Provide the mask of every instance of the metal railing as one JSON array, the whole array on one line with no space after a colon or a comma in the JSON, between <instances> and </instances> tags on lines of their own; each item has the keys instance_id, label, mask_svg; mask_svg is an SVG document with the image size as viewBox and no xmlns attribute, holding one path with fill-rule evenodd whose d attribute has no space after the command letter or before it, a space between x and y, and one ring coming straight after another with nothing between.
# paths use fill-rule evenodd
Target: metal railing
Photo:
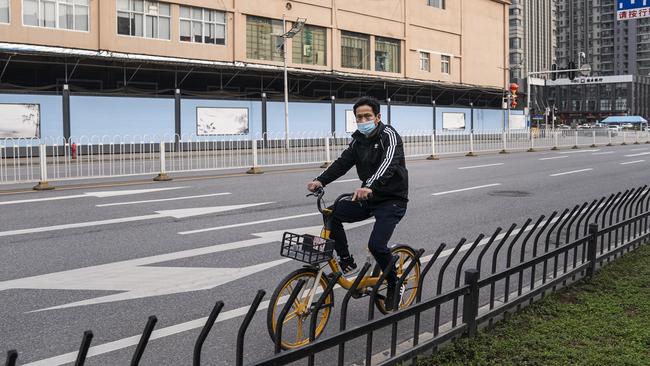
<instances>
[{"instance_id":1,"label":"metal railing","mask_svg":"<svg viewBox=\"0 0 650 366\"><path fill-rule=\"evenodd\" d=\"M350 138L333 137L322 133L293 134L287 142L282 134L266 134L255 137L248 135L220 136L99 136L49 139L10 139L0 140L0 184L29 183L83 179L147 175L165 176L169 173L194 172L254 168L249 172L259 172L265 167L330 163L350 144ZM576 130L513 130L504 132L497 130L455 131L444 130L440 131L401 131L405 153L408 158L429 157L452 154L473 154L483 152L499 152L591 146L650 143L650 134L646 131Z\"/></svg>"},{"instance_id":2,"label":"metal railing","mask_svg":"<svg viewBox=\"0 0 650 366\"><path fill-rule=\"evenodd\" d=\"M416 258L425 265L420 274L415 303L410 307L376 319L374 313L374 299L386 273L369 294L369 305L366 320L353 327L349 327L348 305L360 280L372 266L367 262L343 298L339 319L339 332L329 336L314 340L316 321L313 315L310 324L311 343L298 349L281 352L282 326L276 328L275 352L262 359L245 363L257 366L278 365L306 359L309 366L313 365L318 357L326 357L329 365L335 359L338 365L364 360L366 365L393 365L405 362L415 363L418 356L429 350L437 348L450 339L464 335L473 336L479 327L491 325L506 313L531 303L547 294L582 278L592 276L598 268L626 252L650 241L650 191L646 185L614 194L553 213L548 217L541 215L535 220L528 218L521 227L513 223L505 232L499 227L488 238L482 234L469 244L464 237L454 248L448 250L443 242L432 255L423 256L423 250L417 251ZM240 326L236 337L235 365L245 365L244 352L246 332L267 292L259 289ZM217 301L195 343L193 365L199 365L203 345L224 306L223 301ZM150 316L130 364L136 366L141 359L157 319ZM77 358L77 365L83 365L92 339L92 332L86 331ZM298 284L285 304L276 323L280 326L303 285ZM319 299L315 300L316 310L334 288L339 276L333 276ZM7 352L6 365L14 365L19 354L14 350ZM346 344L365 337L365 349L356 342L354 348L346 348ZM398 332L398 323L407 321L411 330ZM416 261L412 262L398 281L406 279ZM387 351L372 353L377 346L383 347ZM438 269L437 278L431 278L434 266ZM444 287L445 279L451 279L451 286ZM378 332L389 327L391 332Z\"/></svg>"}]
</instances>

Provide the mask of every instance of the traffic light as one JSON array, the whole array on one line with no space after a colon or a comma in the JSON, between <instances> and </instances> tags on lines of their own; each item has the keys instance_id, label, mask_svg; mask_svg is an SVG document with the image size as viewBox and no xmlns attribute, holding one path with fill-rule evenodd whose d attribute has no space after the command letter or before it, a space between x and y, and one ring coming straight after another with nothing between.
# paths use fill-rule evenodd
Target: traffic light
<instances>
[{"instance_id":1,"label":"traffic light","mask_svg":"<svg viewBox=\"0 0 650 366\"><path fill-rule=\"evenodd\" d=\"M513 108L513 109L517 107L517 92L519 88L518 84L516 83L512 83L510 84L511 100L511 108Z\"/></svg>"},{"instance_id":2,"label":"traffic light","mask_svg":"<svg viewBox=\"0 0 650 366\"><path fill-rule=\"evenodd\" d=\"M552 74L551 72L551 80L554 81L557 79L557 73L553 72ZM556 65L555 63L551 65L551 69L552 71L556 71L557 69L557 63Z\"/></svg>"},{"instance_id":3,"label":"traffic light","mask_svg":"<svg viewBox=\"0 0 650 366\"><path fill-rule=\"evenodd\" d=\"M569 71L568 74L568 76L570 80L574 80L576 76L576 72L574 71ZM568 65L569 70L573 70L577 68L576 67L575 62L571 61Z\"/></svg>"}]
</instances>

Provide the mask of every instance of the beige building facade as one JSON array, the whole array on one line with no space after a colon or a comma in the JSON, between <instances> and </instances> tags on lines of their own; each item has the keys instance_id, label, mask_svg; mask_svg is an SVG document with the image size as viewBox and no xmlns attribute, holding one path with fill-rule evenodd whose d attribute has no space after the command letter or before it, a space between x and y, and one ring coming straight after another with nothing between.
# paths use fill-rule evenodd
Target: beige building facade
<instances>
[{"instance_id":1,"label":"beige building facade","mask_svg":"<svg viewBox=\"0 0 650 366\"><path fill-rule=\"evenodd\" d=\"M52 47L56 50L74 49L190 60L221 62L232 67L259 68L282 68L283 62L280 50L283 16L287 20L286 31L298 17L306 19L304 30L288 41L288 67L295 72L354 75L362 78L405 79L423 82L460 84L502 89L507 85L508 53L508 10L510 0L313 0L308 1L266 0L177 0L172 2L133 0L0 0L0 43Z\"/></svg>"}]
</instances>

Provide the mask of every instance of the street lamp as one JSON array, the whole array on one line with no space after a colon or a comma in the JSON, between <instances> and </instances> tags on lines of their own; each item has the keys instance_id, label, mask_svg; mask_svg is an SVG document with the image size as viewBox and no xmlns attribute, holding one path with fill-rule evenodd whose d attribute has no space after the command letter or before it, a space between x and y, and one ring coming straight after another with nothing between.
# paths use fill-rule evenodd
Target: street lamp
<instances>
[{"instance_id":1,"label":"street lamp","mask_svg":"<svg viewBox=\"0 0 650 366\"><path fill-rule=\"evenodd\" d=\"M295 37L297 34L303 30L307 18L298 18L293 24L290 30L286 31L286 17L283 13L283 30L285 33L280 36L283 38L282 49L283 47L283 60L284 64L283 68L284 74L284 96L285 122L284 120L285 128L285 145L287 150L289 147L289 139L288 128L289 122L288 99L288 90L287 55L287 39Z\"/></svg>"}]
</instances>

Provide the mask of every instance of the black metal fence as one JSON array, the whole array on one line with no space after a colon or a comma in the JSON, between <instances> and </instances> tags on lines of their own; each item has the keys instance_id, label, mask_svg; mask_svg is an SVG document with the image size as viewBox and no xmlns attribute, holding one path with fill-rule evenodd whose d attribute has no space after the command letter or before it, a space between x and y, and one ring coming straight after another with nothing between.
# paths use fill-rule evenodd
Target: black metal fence
<instances>
[{"instance_id":1,"label":"black metal fence","mask_svg":"<svg viewBox=\"0 0 650 366\"><path fill-rule=\"evenodd\" d=\"M317 312L313 313L310 324L310 343L302 348L281 352L283 321L304 283L298 283L281 312L277 324L274 354L246 364L258 366L282 365L303 360L314 366L317 357L329 352L337 352L337 358L328 354L327 364L346 365L346 344L365 338L365 364L392 365L408 362L415 364L418 357L452 339L463 335L474 336L480 326L488 326L509 312L515 311L557 289L582 278L592 276L599 267L629 251L650 241L650 190L643 186L584 203L534 220L530 217L519 227L514 223L503 233L500 227L487 239L482 233L469 245L464 237L453 249L446 250L443 242L429 258L422 257L424 250L417 251L416 257L427 263L421 271L416 296L416 302L410 307L375 319L374 304L380 282L369 295L367 322L348 328L348 305L360 280L372 266L368 262L363 266L354 283L342 300L338 333L314 340ZM244 352L246 332L266 293L259 289L241 324L236 338L235 365L245 365ZM202 347L224 304L218 300L194 344L193 365L200 366ZM149 339L157 321L156 316L150 316L132 358L131 365L138 365L143 356ZM85 331L75 365L83 365L93 337L92 331ZM388 339L386 352L372 353L376 345L375 332L390 327L390 332L376 333ZM316 302L316 310L334 288L339 276L332 276L327 287ZM7 352L6 366L16 365L18 353L14 350ZM443 291L443 282L448 274L454 275L451 288ZM409 322L410 331L398 333L399 322ZM398 281L404 281L416 263L412 261ZM429 276L435 264L438 270L437 279ZM427 311L431 315L425 323L423 316ZM400 337L405 338L400 345L401 353L397 351ZM347 363L362 361L357 359L347 359ZM423 301L425 291L432 293Z\"/></svg>"}]
</instances>

